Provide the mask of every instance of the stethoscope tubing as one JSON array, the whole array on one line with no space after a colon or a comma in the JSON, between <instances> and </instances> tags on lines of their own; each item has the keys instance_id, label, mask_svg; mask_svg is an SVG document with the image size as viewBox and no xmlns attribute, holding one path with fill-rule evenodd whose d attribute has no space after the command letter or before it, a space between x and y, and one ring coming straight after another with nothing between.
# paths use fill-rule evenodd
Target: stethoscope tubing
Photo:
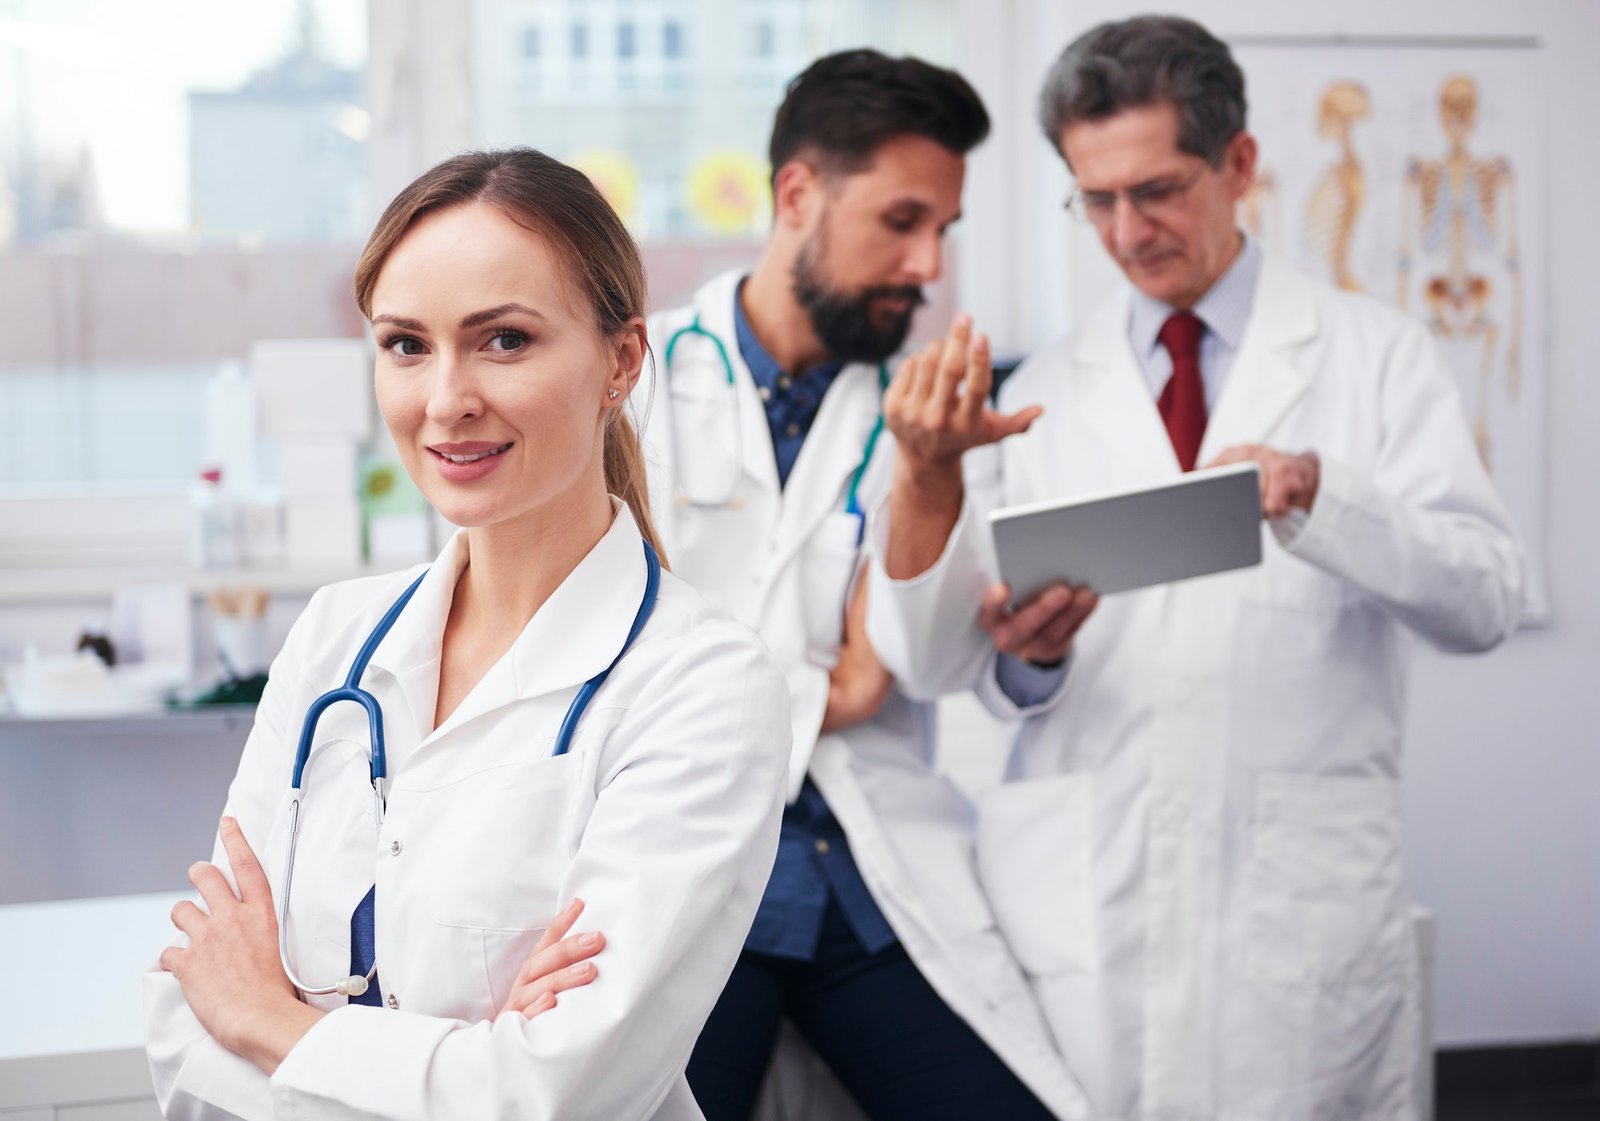
<instances>
[{"instance_id":1,"label":"stethoscope tubing","mask_svg":"<svg viewBox=\"0 0 1600 1121\"><path fill-rule=\"evenodd\" d=\"M669 388L668 397L670 409L673 356L681 340L687 335L697 335L710 340L714 345L724 373L723 379L729 399L729 414L732 419L735 469L732 486L725 497L712 500L697 499L680 489L678 495L681 502L694 507L717 508L730 506L735 503L742 470L742 435L739 417L739 404L734 368L723 340L702 326L700 315L697 311L690 322L670 335L665 348L663 365ZM847 493L845 510L859 518L857 541L859 546L864 532L865 514L859 503L859 485L871 461L884 426L884 418L880 404L880 410L866 441L862 458L852 473ZM886 391L890 380L886 363L880 363L878 368L880 396ZM675 416L672 427L675 461L682 462L678 451L677 425Z\"/></svg>"},{"instance_id":2,"label":"stethoscope tubing","mask_svg":"<svg viewBox=\"0 0 1600 1121\"><path fill-rule=\"evenodd\" d=\"M338 702L357 702L367 713L370 739L369 769L374 792L374 816L378 829L382 828L386 806L387 773L381 706L373 695L359 685L368 663L426 576L426 570L413 581L385 613L361 647L342 685L318 697L308 707L297 746L291 784L292 791L282 888L277 902L280 961L291 983L305 995L362 995L377 972L376 956L365 977L347 976L332 985L320 986L305 983L291 965L288 949L288 918L302 804L304 771L309 759L317 726L324 711ZM646 586L630 630L618 653L605 668L584 683L568 707L557 735L552 756L567 755L582 716L594 696L637 638L653 613L660 587L661 563L654 549L647 539L643 543L647 572Z\"/></svg>"}]
</instances>

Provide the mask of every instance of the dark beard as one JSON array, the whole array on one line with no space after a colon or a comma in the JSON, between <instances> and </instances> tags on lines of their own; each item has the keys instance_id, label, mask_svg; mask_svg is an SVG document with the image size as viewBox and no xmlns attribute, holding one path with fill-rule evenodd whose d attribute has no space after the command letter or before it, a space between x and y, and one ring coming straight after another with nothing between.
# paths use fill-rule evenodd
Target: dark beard
<instances>
[{"instance_id":1,"label":"dark beard","mask_svg":"<svg viewBox=\"0 0 1600 1121\"><path fill-rule=\"evenodd\" d=\"M913 314L926 300L917 285L867 287L855 294L846 294L831 287L823 273L820 262L821 236L807 242L797 257L792 270L792 290L797 301L807 313L814 331L832 358L845 362L881 363L899 351L909 332ZM898 297L908 301L908 308L885 327L875 327L872 311L873 301L885 297Z\"/></svg>"}]
</instances>

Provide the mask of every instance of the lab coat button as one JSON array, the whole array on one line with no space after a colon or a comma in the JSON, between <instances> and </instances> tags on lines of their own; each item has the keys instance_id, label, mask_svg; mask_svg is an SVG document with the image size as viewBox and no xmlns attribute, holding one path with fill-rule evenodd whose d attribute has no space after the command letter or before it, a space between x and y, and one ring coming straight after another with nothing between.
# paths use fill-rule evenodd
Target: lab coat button
<instances>
[{"instance_id":1,"label":"lab coat button","mask_svg":"<svg viewBox=\"0 0 1600 1121\"><path fill-rule=\"evenodd\" d=\"M392 1010L397 1010L399 1006L398 1000L394 993L390 993L386 1000L387 1007Z\"/></svg>"},{"instance_id":2,"label":"lab coat button","mask_svg":"<svg viewBox=\"0 0 1600 1121\"><path fill-rule=\"evenodd\" d=\"M401 841L396 839L391 842L389 848L390 854L396 856L401 853L403 846Z\"/></svg>"},{"instance_id":3,"label":"lab coat button","mask_svg":"<svg viewBox=\"0 0 1600 1121\"><path fill-rule=\"evenodd\" d=\"M815 841L815 848L818 854L826 854L831 850L827 839L820 838Z\"/></svg>"}]
</instances>

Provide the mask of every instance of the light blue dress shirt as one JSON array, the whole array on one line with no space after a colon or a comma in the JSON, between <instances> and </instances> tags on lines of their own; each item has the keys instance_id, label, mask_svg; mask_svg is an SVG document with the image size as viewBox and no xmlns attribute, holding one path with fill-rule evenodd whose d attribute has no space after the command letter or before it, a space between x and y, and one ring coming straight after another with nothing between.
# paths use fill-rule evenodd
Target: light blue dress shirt
<instances>
[{"instance_id":1,"label":"light blue dress shirt","mask_svg":"<svg viewBox=\"0 0 1600 1121\"><path fill-rule=\"evenodd\" d=\"M1243 246L1232 264L1191 309L1204 325L1199 358L1208 414L1213 411L1240 347L1253 306L1261 259L1260 246L1243 234ZM1159 340L1159 333L1166 320L1179 309L1134 290L1128 326L1128 340L1154 398L1159 398L1172 374L1172 357ZM997 660L996 679L1003 693L1022 709L1039 704L1051 697L1068 668L1069 661L1048 669L1002 653Z\"/></svg>"}]
</instances>

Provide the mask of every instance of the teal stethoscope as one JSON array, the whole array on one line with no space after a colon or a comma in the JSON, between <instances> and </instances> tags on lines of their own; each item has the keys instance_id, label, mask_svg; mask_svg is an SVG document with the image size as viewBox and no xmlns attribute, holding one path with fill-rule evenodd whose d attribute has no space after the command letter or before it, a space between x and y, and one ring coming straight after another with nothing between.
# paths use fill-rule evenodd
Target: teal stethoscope
<instances>
[{"instance_id":1,"label":"teal stethoscope","mask_svg":"<svg viewBox=\"0 0 1600 1121\"><path fill-rule=\"evenodd\" d=\"M382 713L378 700L359 685L367 664L426 576L426 571L407 588L381 618L356 655L343 685L316 698L308 708L299 739L291 781L293 795L289 815L287 856L278 908L280 962L290 980L303 994L361 996L377 970L376 956L366 976L350 975L331 985L311 986L301 981L288 960L287 922L305 773L319 719L328 708L340 702L354 702L366 710L370 741L370 773L374 794L375 817L380 830L383 823L387 789L387 772ZM643 545L647 572L646 586L631 628L619 652L609 665L585 682L569 706L559 729L552 756L567 754L578 722L590 701L636 639L655 607L662 564L648 540Z\"/></svg>"},{"instance_id":2,"label":"teal stethoscope","mask_svg":"<svg viewBox=\"0 0 1600 1121\"><path fill-rule=\"evenodd\" d=\"M742 473L742 441L737 388L733 366L724 343L719 337L702 326L697 312L691 322L669 336L664 353L664 366L670 390L674 352L684 336L699 336L710 341L714 347L723 370L724 391L727 399L725 414L729 419L734 466L728 488L710 497L692 495L682 483L684 473L681 466L677 473L680 480L676 497L677 504L698 507L737 507L738 501L736 497ZM864 512L859 503L859 485L871 460L884 426L884 419L881 408L866 441L862 458L852 473L847 493L845 510L858 518L858 545L864 522ZM889 376L886 364L880 363L878 370L880 394L889 386ZM682 464L676 423L673 427L674 462Z\"/></svg>"}]
</instances>

